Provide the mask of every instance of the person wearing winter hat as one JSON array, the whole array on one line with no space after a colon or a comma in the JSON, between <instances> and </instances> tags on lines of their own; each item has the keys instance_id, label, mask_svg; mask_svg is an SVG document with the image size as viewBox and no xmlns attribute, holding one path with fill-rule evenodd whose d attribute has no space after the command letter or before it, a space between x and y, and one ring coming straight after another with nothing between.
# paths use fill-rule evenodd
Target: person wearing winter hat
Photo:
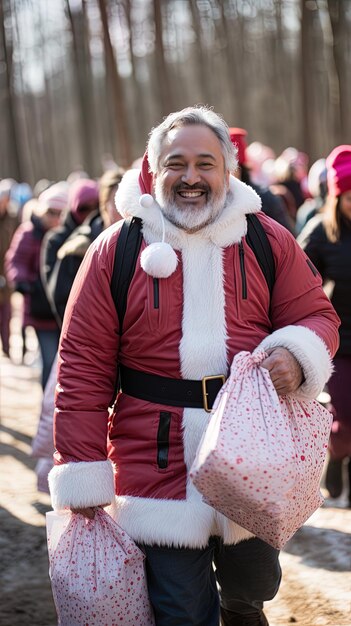
<instances>
[{"instance_id":1,"label":"person wearing winter hat","mask_svg":"<svg viewBox=\"0 0 351 626\"><path fill-rule=\"evenodd\" d=\"M78 225L85 221L88 214L98 210L99 206L99 185L97 181L89 179L79 179L72 183L69 189L69 210L75 221Z\"/></svg>"},{"instance_id":2,"label":"person wearing winter hat","mask_svg":"<svg viewBox=\"0 0 351 626\"><path fill-rule=\"evenodd\" d=\"M68 189L67 211L65 213L63 223L46 237L43 242L41 260L41 274L44 285L48 284L56 262L58 251L64 243L77 227L97 214L99 209L99 185L95 180L83 178L74 181L70 186L64 182ZM51 187L46 191L50 192Z\"/></svg>"},{"instance_id":3,"label":"person wearing winter hat","mask_svg":"<svg viewBox=\"0 0 351 626\"><path fill-rule=\"evenodd\" d=\"M308 191L310 195L299 208L296 215L295 234L298 236L308 221L315 215L323 209L327 194L327 171L325 158L321 158L313 163L308 173Z\"/></svg>"},{"instance_id":4,"label":"person wearing winter hat","mask_svg":"<svg viewBox=\"0 0 351 626\"><path fill-rule=\"evenodd\" d=\"M62 214L67 207L68 201L67 189L58 183L41 193L37 200L31 200L33 208L30 219L21 223L15 233L5 259L5 265L9 282L15 290L23 294L24 300L23 320L22 324L23 328L30 326L34 328L37 336L42 362L42 375L41 382L44 390L47 381L53 360L56 354L59 336L59 329L46 296L40 274L40 254L42 242L46 232L54 228L59 224Z\"/></svg>"},{"instance_id":5,"label":"person wearing winter hat","mask_svg":"<svg viewBox=\"0 0 351 626\"><path fill-rule=\"evenodd\" d=\"M275 157L275 153L271 147L265 145L258 141L254 141L249 144L246 150L246 155L247 165L250 171L252 182L264 188L268 187L270 183L270 178L264 170L264 166L267 161L274 161Z\"/></svg>"},{"instance_id":6,"label":"person wearing winter hat","mask_svg":"<svg viewBox=\"0 0 351 626\"><path fill-rule=\"evenodd\" d=\"M122 222L109 227L89 247L71 291L62 328L58 364L58 380L54 423L55 465L48 476L54 510L68 509L93 519L96 507L112 503L116 522L141 546L146 556L147 584L157 626L185 625L228 626L256 626L269 624L262 610L263 602L274 597L280 585L279 552L204 503L188 475L200 441L208 422L208 412L235 356L240 351L264 350L270 354L263 362L279 395L287 393L297 397L315 398L331 374L331 358L338 346L338 319L321 286L321 280L306 263L306 257L289 231L260 211L261 200L253 189L230 174L236 169L237 159L226 122L207 107L191 107L171 114L151 132L141 169L131 169L125 173L116 195L116 206L123 217L142 220L142 241L129 287L122 328L110 293L116 248L120 243ZM247 214L254 212L268 235L277 267L272 298L254 253L246 242ZM122 391L116 396L115 384L118 372ZM111 399L115 400L112 416L109 411Z\"/></svg>"},{"instance_id":7,"label":"person wearing winter hat","mask_svg":"<svg viewBox=\"0 0 351 626\"><path fill-rule=\"evenodd\" d=\"M340 346L334 358L334 371L328 383L328 387L334 418L329 445L329 458L326 474L326 487L331 498L336 498L340 496L344 488L343 479L345 473L342 465L347 464L348 484L348 503L351 507L351 353L351 145L339 145L331 152L326 160L328 194L325 205L318 214L308 222L298 238L299 242L322 276L325 290L341 320L340 333Z\"/></svg>"},{"instance_id":8,"label":"person wearing winter hat","mask_svg":"<svg viewBox=\"0 0 351 626\"><path fill-rule=\"evenodd\" d=\"M307 186L308 156L302 152L293 147L287 147L275 161L274 165L275 179L275 184L286 189L287 193L286 206L289 211L291 219L295 222L297 211L304 201L307 193Z\"/></svg>"},{"instance_id":9,"label":"person wearing winter hat","mask_svg":"<svg viewBox=\"0 0 351 626\"><path fill-rule=\"evenodd\" d=\"M262 204L262 211L281 224L291 232L294 232L294 225L285 207L278 196L274 195L269 189L260 186L252 181L250 170L247 157L247 141L246 143L247 132L245 129L232 127L229 129L231 141L237 149L238 168L232 173L244 183L251 186L261 198Z\"/></svg>"},{"instance_id":10,"label":"person wearing winter hat","mask_svg":"<svg viewBox=\"0 0 351 626\"><path fill-rule=\"evenodd\" d=\"M61 232L51 233L44 242L42 258L43 263L42 267L49 267L54 247L61 243L57 250L53 271L42 271L47 294L59 324L61 326L69 294L75 277L85 253L92 242L102 231L113 223L121 219L114 205L114 197L124 173L122 168L117 167L111 170L107 170L98 181L84 180L74 183L71 190L71 208L70 215L66 223L66 230L62 229ZM68 227L69 223L76 222L84 216L88 213L84 221L70 232ZM96 204L96 192L98 188L99 205L98 210Z\"/></svg>"},{"instance_id":11,"label":"person wearing winter hat","mask_svg":"<svg viewBox=\"0 0 351 626\"><path fill-rule=\"evenodd\" d=\"M56 229L48 233L43 242L41 254L41 275L45 290L58 324L61 326L66 305L70 290L81 261L88 246L91 242L103 229L102 219L99 210L99 183L92 179L80 178L75 180L68 188L68 210L65 215L64 222Z\"/></svg>"}]
</instances>

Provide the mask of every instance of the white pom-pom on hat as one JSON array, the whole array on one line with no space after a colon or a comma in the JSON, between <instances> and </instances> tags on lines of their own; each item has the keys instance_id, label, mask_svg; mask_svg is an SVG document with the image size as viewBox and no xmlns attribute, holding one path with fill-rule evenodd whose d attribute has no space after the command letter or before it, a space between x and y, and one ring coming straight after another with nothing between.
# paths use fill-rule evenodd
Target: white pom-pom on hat
<instances>
[{"instance_id":1,"label":"white pom-pom on hat","mask_svg":"<svg viewBox=\"0 0 351 626\"><path fill-rule=\"evenodd\" d=\"M159 211L162 224L162 241L153 243L146 247L141 254L140 261L141 267L146 273L154 278L168 278L176 270L178 259L176 254L171 245L165 242L165 227L164 218L161 210L150 194L144 194L140 197L139 202L140 206L144 208L150 208L155 204Z\"/></svg>"},{"instance_id":2,"label":"white pom-pom on hat","mask_svg":"<svg viewBox=\"0 0 351 626\"><path fill-rule=\"evenodd\" d=\"M140 196L139 203L142 207L147 208L151 208L151 205L152 207L154 203L154 199L152 195L148 194L144 194Z\"/></svg>"},{"instance_id":3,"label":"white pom-pom on hat","mask_svg":"<svg viewBox=\"0 0 351 626\"><path fill-rule=\"evenodd\" d=\"M143 270L148 274L155 278L168 278L176 269L178 261L177 255L171 246L165 242L155 242L146 247L141 254L140 263Z\"/></svg>"}]
</instances>

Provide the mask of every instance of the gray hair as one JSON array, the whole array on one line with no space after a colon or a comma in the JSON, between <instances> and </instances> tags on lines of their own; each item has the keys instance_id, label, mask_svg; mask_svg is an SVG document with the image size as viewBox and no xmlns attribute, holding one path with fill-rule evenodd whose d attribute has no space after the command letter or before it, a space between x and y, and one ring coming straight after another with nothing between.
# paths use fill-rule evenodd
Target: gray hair
<instances>
[{"instance_id":1,"label":"gray hair","mask_svg":"<svg viewBox=\"0 0 351 626\"><path fill-rule=\"evenodd\" d=\"M179 128L189 125L204 125L211 129L220 141L226 169L233 173L237 166L237 150L231 141L228 126L222 117L209 108L204 106L197 106L195 107L187 107L180 111L169 114L162 123L151 130L147 147L148 153L148 158L151 172L156 173L159 169L159 162L163 143L169 131L175 128Z\"/></svg>"}]
</instances>

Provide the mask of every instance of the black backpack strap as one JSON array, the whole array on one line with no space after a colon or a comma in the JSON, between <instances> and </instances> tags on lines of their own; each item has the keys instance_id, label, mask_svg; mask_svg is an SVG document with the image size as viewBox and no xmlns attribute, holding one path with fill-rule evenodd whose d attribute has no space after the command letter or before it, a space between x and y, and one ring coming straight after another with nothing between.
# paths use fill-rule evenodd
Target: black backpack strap
<instances>
[{"instance_id":1,"label":"black backpack strap","mask_svg":"<svg viewBox=\"0 0 351 626\"><path fill-rule=\"evenodd\" d=\"M140 249L142 240L142 231L141 233L142 221L140 218L134 217L125 219L121 229L117 243L114 260L113 272L111 282L111 292L119 320L119 333L122 334L123 328L123 323L127 305L127 297L129 286L135 271L136 264Z\"/></svg>"},{"instance_id":2,"label":"black backpack strap","mask_svg":"<svg viewBox=\"0 0 351 626\"><path fill-rule=\"evenodd\" d=\"M264 275L271 297L275 281L275 263L270 243L266 233L257 215L251 213L246 215L248 224L246 239L247 242L253 251Z\"/></svg>"}]
</instances>

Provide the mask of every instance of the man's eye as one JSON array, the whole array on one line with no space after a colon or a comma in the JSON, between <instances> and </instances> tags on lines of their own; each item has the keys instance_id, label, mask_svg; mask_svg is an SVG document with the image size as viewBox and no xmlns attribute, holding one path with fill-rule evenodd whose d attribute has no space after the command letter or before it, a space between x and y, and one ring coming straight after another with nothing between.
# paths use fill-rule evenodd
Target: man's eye
<instances>
[{"instance_id":1,"label":"man's eye","mask_svg":"<svg viewBox=\"0 0 351 626\"><path fill-rule=\"evenodd\" d=\"M174 169L177 169L183 167L183 164L179 162L171 162L166 165L166 167Z\"/></svg>"},{"instance_id":2,"label":"man's eye","mask_svg":"<svg viewBox=\"0 0 351 626\"><path fill-rule=\"evenodd\" d=\"M213 163L209 162L203 162L198 165L200 166L198 167L207 168L213 167Z\"/></svg>"}]
</instances>

